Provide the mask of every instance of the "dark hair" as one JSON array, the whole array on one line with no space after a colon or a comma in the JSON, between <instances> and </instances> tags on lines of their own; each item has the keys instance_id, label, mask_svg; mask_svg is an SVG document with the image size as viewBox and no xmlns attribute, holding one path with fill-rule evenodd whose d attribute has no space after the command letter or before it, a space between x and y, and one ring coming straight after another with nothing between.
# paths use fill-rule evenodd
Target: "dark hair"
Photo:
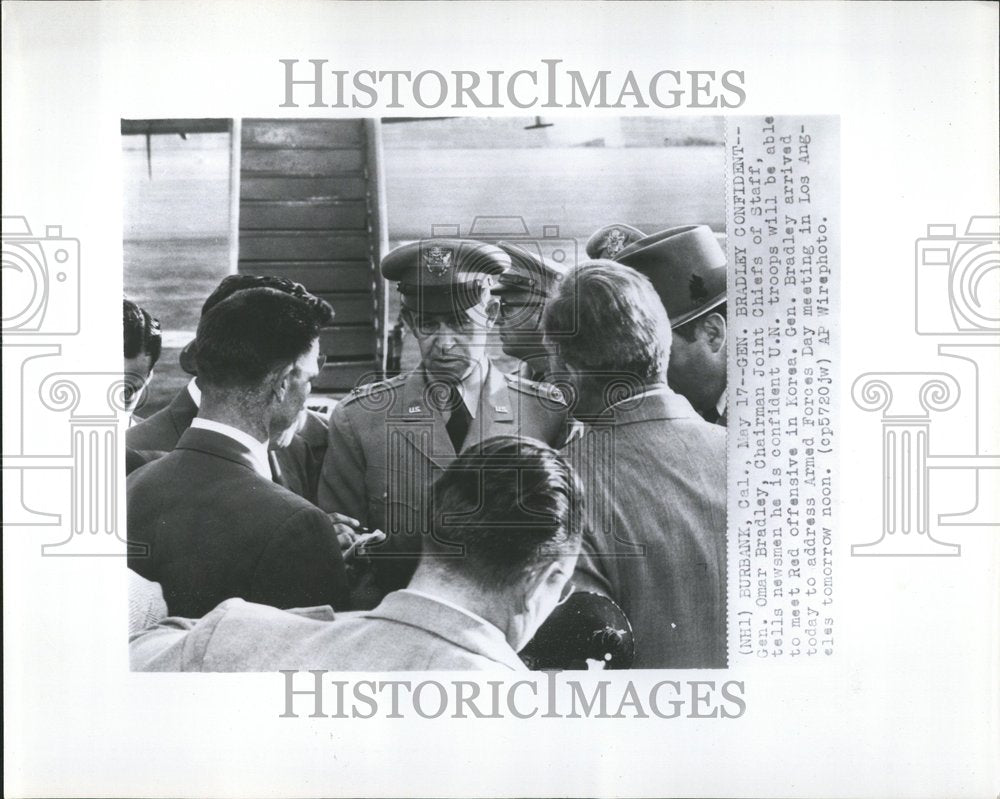
<instances>
[{"instance_id":1,"label":"dark hair","mask_svg":"<svg viewBox=\"0 0 1000 799\"><path fill-rule=\"evenodd\" d=\"M127 299L123 300L124 358L134 358L144 353L150 358L150 371L160 357L162 346L162 337L159 321L144 309L135 303Z\"/></svg>"},{"instance_id":2,"label":"dark hair","mask_svg":"<svg viewBox=\"0 0 1000 799\"><path fill-rule=\"evenodd\" d=\"M434 485L433 537L425 540L424 555L451 553L458 544L463 550L461 557L440 560L445 568L459 572L484 588L496 590L508 587L524 572L553 558L577 552L581 538L582 489L572 467L558 452L539 441L522 437L502 436L488 439L462 453L447 469Z\"/></svg>"},{"instance_id":3,"label":"dark hair","mask_svg":"<svg viewBox=\"0 0 1000 799\"><path fill-rule=\"evenodd\" d=\"M700 324L711 314L720 314L724 320L727 318L727 302L714 307L701 315L678 326L673 328L673 332L688 342L694 342L697 330Z\"/></svg>"},{"instance_id":4,"label":"dark hair","mask_svg":"<svg viewBox=\"0 0 1000 799\"><path fill-rule=\"evenodd\" d=\"M546 334L552 339L558 354L566 363L578 369L596 374L620 374L633 376L646 383L663 380L670 351L670 326L663 304L648 279L632 268L612 261L601 259L582 263L570 270L559 284L556 295L547 303L543 318Z\"/></svg>"},{"instance_id":5,"label":"dark hair","mask_svg":"<svg viewBox=\"0 0 1000 799\"><path fill-rule=\"evenodd\" d=\"M248 388L257 384L273 371L292 363L306 353L318 337L324 314L315 304L273 288L253 288L239 291L210 308L201 318L196 335L198 376L207 386Z\"/></svg>"},{"instance_id":6,"label":"dark hair","mask_svg":"<svg viewBox=\"0 0 1000 799\"><path fill-rule=\"evenodd\" d=\"M238 274L226 276L204 302L201 313L203 315L221 302L239 291L258 288L271 288L293 296L313 306L317 315L321 317L320 325L329 325L334 316L333 308L324 300L312 294L301 284L286 278L268 275L259 275Z\"/></svg>"}]
</instances>

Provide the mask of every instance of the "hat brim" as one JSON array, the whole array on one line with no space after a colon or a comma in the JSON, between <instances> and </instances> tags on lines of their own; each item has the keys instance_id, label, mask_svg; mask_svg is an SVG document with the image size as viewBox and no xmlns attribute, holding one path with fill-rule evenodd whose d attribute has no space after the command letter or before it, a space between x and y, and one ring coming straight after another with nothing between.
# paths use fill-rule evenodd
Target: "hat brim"
<instances>
[{"instance_id":1,"label":"hat brim","mask_svg":"<svg viewBox=\"0 0 1000 799\"><path fill-rule=\"evenodd\" d=\"M726 302L727 298L727 290L723 291L699 307L678 316L674 319L670 319L670 323L671 329L675 329L680 326L712 311L713 309Z\"/></svg>"},{"instance_id":2,"label":"hat brim","mask_svg":"<svg viewBox=\"0 0 1000 799\"><path fill-rule=\"evenodd\" d=\"M433 314L451 314L465 311L479 304L483 299L487 287L479 281L475 281L447 286L407 286L405 290L400 286L401 307L411 312Z\"/></svg>"},{"instance_id":3,"label":"hat brim","mask_svg":"<svg viewBox=\"0 0 1000 799\"><path fill-rule=\"evenodd\" d=\"M193 376L197 376L196 352L196 340L192 340L181 350L179 357L179 362L182 369L188 374Z\"/></svg>"}]
</instances>

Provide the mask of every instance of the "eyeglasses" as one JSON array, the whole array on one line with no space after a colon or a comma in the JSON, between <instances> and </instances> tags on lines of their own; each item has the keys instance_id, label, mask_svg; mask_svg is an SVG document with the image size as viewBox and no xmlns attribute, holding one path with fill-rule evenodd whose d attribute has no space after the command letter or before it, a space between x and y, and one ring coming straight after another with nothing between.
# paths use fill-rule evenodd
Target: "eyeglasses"
<instances>
[{"instance_id":1,"label":"eyeglasses","mask_svg":"<svg viewBox=\"0 0 1000 799\"><path fill-rule=\"evenodd\" d=\"M544 307L544 303L534 302L517 302L501 297L499 307L500 320L507 323L524 320L530 318Z\"/></svg>"}]
</instances>

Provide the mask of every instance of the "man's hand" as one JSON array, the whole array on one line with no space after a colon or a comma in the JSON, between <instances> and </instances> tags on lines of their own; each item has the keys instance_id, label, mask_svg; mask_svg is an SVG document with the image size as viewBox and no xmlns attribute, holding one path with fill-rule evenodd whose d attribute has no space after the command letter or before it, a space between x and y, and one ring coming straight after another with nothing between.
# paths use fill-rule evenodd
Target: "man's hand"
<instances>
[{"instance_id":1,"label":"man's hand","mask_svg":"<svg viewBox=\"0 0 1000 799\"><path fill-rule=\"evenodd\" d=\"M359 534L348 550L344 552L344 559L367 556L366 545L378 543L385 540L386 536L383 532L379 530L367 532Z\"/></svg>"},{"instance_id":2,"label":"man's hand","mask_svg":"<svg viewBox=\"0 0 1000 799\"><path fill-rule=\"evenodd\" d=\"M328 512L328 516L333 524L342 553L345 552L351 548L362 534L367 532L367 529L362 526L358 520L346 515L335 512Z\"/></svg>"},{"instance_id":3,"label":"man's hand","mask_svg":"<svg viewBox=\"0 0 1000 799\"><path fill-rule=\"evenodd\" d=\"M329 512L328 516L333 523L343 556L345 560L365 555L364 547L369 544L378 543L386 539L385 534L380 530L372 531L361 525L359 521L346 515L334 512Z\"/></svg>"}]
</instances>

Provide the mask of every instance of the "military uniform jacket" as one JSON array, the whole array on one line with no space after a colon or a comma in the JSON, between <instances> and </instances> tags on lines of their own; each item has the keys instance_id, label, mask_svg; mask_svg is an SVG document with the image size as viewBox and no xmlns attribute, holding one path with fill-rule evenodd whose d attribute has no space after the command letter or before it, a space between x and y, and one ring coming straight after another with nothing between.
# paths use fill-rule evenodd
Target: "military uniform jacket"
<instances>
[{"instance_id":1,"label":"military uniform jacket","mask_svg":"<svg viewBox=\"0 0 1000 799\"><path fill-rule=\"evenodd\" d=\"M331 413L327 454L322 471L318 495L320 507L352 516L369 528L382 530L388 537L384 544L368 549L382 592L405 587L420 551L420 538L429 532L432 481L457 457L446 430L446 416L434 403L435 386L429 385L421 368L410 373L362 387L340 402ZM522 435L556 446L564 436L567 412L560 393L555 388L502 373L494 364L489 366L481 391L478 410L461 449L497 435Z\"/></svg>"},{"instance_id":2,"label":"military uniform jacket","mask_svg":"<svg viewBox=\"0 0 1000 799\"><path fill-rule=\"evenodd\" d=\"M187 388L183 388L168 405L126 431L126 470L128 474L159 456L174 449L182 433L187 430L199 411ZM273 476L277 482L297 494L315 503L319 474L326 448L326 426L318 415L310 413L309 419L301 432L296 434L289 446L269 452Z\"/></svg>"},{"instance_id":3,"label":"military uniform jacket","mask_svg":"<svg viewBox=\"0 0 1000 799\"><path fill-rule=\"evenodd\" d=\"M345 611L349 606L347 579L336 531L328 516L316 506L256 472L248 448L216 431L190 428L183 433L174 450L130 475L127 481L127 539L132 545L127 564L140 575L161 585L170 614L199 618L225 599L236 597L284 608L328 604Z\"/></svg>"},{"instance_id":4,"label":"military uniform jacket","mask_svg":"<svg viewBox=\"0 0 1000 799\"><path fill-rule=\"evenodd\" d=\"M664 387L610 408L606 419L585 426L581 435L570 442L564 452L580 474L586 496L584 546L573 581L579 588L590 588L607 594L620 605L633 625L635 641L634 668L705 668L726 666L726 433L722 427L704 422L686 399Z\"/></svg>"}]
</instances>

